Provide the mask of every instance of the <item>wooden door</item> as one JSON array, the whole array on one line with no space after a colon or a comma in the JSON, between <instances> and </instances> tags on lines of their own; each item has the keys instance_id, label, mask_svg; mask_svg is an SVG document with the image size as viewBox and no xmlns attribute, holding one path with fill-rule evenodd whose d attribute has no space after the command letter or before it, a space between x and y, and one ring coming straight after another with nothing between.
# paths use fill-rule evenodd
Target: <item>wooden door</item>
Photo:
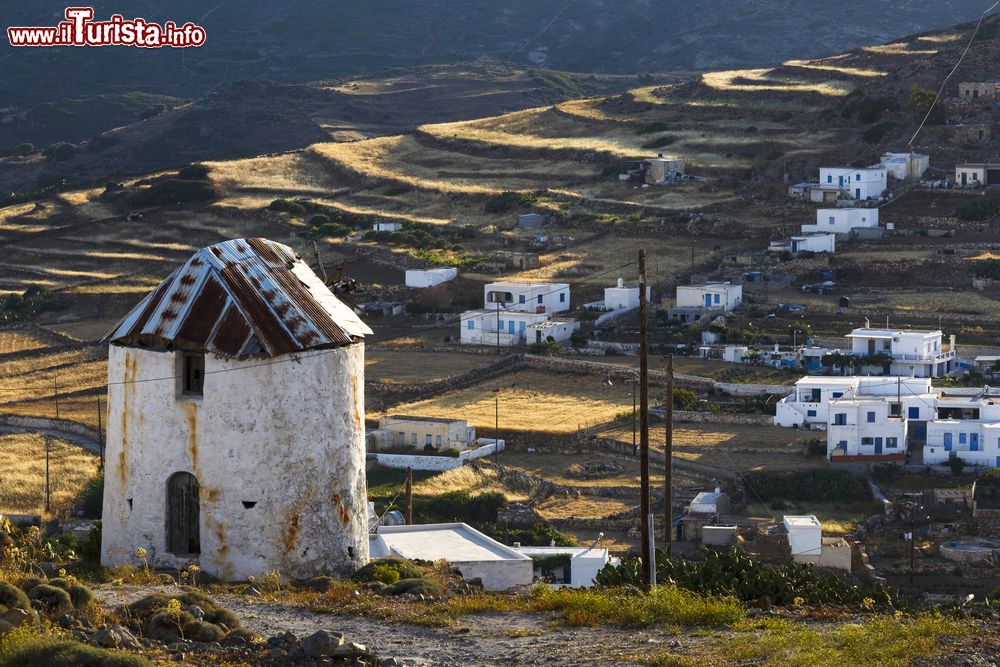
<instances>
[{"instance_id":1,"label":"wooden door","mask_svg":"<svg viewBox=\"0 0 1000 667\"><path fill-rule=\"evenodd\" d=\"M174 554L200 554L200 527L199 485L195 476L187 472L177 472L169 478L167 492L167 551Z\"/></svg>"}]
</instances>

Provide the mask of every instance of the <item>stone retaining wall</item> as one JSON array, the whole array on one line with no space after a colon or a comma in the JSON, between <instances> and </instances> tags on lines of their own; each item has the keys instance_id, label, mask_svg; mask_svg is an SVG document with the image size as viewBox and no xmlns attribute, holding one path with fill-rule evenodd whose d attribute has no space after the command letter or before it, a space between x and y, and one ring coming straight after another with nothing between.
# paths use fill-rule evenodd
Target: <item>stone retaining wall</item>
<instances>
[{"instance_id":1,"label":"stone retaining wall","mask_svg":"<svg viewBox=\"0 0 1000 667\"><path fill-rule=\"evenodd\" d=\"M0 414L0 426L8 426L26 429L60 431L76 435L96 443L100 440L100 436L97 429L74 421L67 420L4 414Z\"/></svg>"},{"instance_id":2,"label":"stone retaining wall","mask_svg":"<svg viewBox=\"0 0 1000 667\"><path fill-rule=\"evenodd\" d=\"M523 365L522 355L514 354L505 357L491 364L440 380L420 383L400 383L366 382L366 392L381 399L383 410L397 404L417 400L449 391L473 385L488 379L512 372Z\"/></svg>"}]
</instances>

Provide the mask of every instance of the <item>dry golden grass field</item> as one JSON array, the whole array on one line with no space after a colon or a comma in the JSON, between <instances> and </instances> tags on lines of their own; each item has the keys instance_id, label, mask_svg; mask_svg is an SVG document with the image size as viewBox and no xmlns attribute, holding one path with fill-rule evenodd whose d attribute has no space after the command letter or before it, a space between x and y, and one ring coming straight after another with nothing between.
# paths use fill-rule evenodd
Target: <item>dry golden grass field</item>
<instances>
[{"instance_id":1,"label":"dry golden grass field","mask_svg":"<svg viewBox=\"0 0 1000 667\"><path fill-rule=\"evenodd\" d=\"M52 418L56 416L56 402L54 395L58 389L58 417L73 420L93 426L97 425L97 397L104 397L107 378L107 361L101 358L97 346L80 350L33 354L25 358L12 361L5 361L0 367L0 412L7 413Z\"/></svg>"},{"instance_id":2,"label":"dry golden grass field","mask_svg":"<svg viewBox=\"0 0 1000 667\"><path fill-rule=\"evenodd\" d=\"M590 454L572 455L560 453L554 454L516 450L509 450L500 453L498 458L501 465L517 469L546 479L562 486L586 488L617 487L627 487L638 488L640 481L639 463L636 458L598 456ZM590 478L575 477L568 471L573 464L584 464L589 462L612 463L622 466L623 470L621 474ZM673 476L674 484L678 486L697 486L702 483L700 479L676 470ZM650 474L651 484L658 486L663 484L663 471L657 466L652 466Z\"/></svg>"},{"instance_id":3,"label":"dry golden grass field","mask_svg":"<svg viewBox=\"0 0 1000 667\"><path fill-rule=\"evenodd\" d=\"M36 335L28 332L18 331L0 331L0 354L4 354L41 348L45 347L49 344Z\"/></svg>"},{"instance_id":4,"label":"dry golden grass field","mask_svg":"<svg viewBox=\"0 0 1000 667\"><path fill-rule=\"evenodd\" d=\"M427 382L444 379L456 375L487 365L495 361L495 357L487 355L455 353L442 353L384 350L366 351L365 360L366 381L372 381L388 383L406 383Z\"/></svg>"},{"instance_id":5,"label":"dry golden grass field","mask_svg":"<svg viewBox=\"0 0 1000 667\"><path fill-rule=\"evenodd\" d=\"M499 399L499 415L501 438L505 430L569 433L587 425L606 422L627 408L631 410L631 393L623 386L607 386L600 377L535 370L527 370L503 375L468 388L451 391L426 400L394 407L392 413L464 419L477 428L492 430L495 423L495 398ZM378 416L370 413L369 418Z\"/></svg>"},{"instance_id":6,"label":"dry golden grass field","mask_svg":"<svg viewBox=\"0 0 1000 667\"><path fill-rule=\"evenodd\" d=\"M827 465L824 459L808 458L802 454L805 443L815 436L773 426L731 425L727 424L699 424L677 423L674 428L673 449L675 457L739 473L762 470L792 470ZM650 442L652 448L662 452L664 436L662 422L652 424ZM630 424L601 435L628 443L632 443L632 430Z\"/></svg>"},{"instance_id":7,"label":"dry golden grass field","mask_svg":"<svg viewBox=\"0 0 1000 667\"><path fill-rule=\"evenodd\" d=\"M45 437L35 434L0 434L0 513L44 513L45 501ZM49 458L51 509L53 514L62 509L67 509L88 481L98 472L99 458L78 446L58 439L51 438Z\"/></svg>"},{"instance_id":8,"label":"dry golden grass field","mask_svg":"<svg viewBox=\"0 0 1000 667\"><path fill-rule=\"evenodd\" d=\"M465 466L434 475L413 484L413 491L415 495L424 496L433 496L456 491L463 491L476 495L487 492L498 492L503 494L509 502L522 502L528 499L529 494L523 489L512 489L501 482L498 478L496 471L487 467L476 469L469 466Z\"/></svg>"}]
</instances>

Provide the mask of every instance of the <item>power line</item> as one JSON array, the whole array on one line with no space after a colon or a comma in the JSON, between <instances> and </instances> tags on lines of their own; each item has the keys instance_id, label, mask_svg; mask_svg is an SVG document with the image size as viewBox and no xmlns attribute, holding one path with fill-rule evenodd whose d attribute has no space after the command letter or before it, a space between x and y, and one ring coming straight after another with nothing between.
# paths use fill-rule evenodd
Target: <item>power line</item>
<instances>
[{"instance_id":1,"label":"power line","mask_svg":"<svg viewBox=\"0 0 1000 667\"><path fill-rule=\"evenodd\" d=\"M949 73L945 77L936 95L925 116L911 138L907 145L911 146L929 119L948 82L964 60L971 48L979 32L981 26L987 15L1000 4L1000 0L998 0L983 12L978 21L970 39L958 61Z\"/></svg>"}]
</instances>

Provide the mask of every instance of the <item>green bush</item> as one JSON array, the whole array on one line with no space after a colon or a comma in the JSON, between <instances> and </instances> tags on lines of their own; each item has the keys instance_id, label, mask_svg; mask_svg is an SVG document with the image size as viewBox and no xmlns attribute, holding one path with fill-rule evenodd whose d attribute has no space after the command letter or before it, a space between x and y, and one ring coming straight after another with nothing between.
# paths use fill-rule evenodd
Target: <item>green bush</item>
<instances>
[{"instance_id":1,"label":"green bush","mask_svg":"<svg viewBox=\"0 0 1000 667\"><path fill-rule=\"evenodd\" d=\"M184 180L204 180L208 179L210 171L208 167L202 164L192 164L183 168L178 171L178 178Z\"/></svg>"},{"instance_id":2,"label":"green bush","mask_svg":"<svg viewBox=\"0 0 1000 667\"><path fill-rule=\"evenodd\" d=\"M578 546L574 541L551 527L541 522L537 522L529 527L510 527L495 525L489 526L484 532L493 538L505 544L519 543L526 546L548 546L554 541L556 546Z\"/></svg>"},{"instance_id":3,"label":"green bush","mask_svg":"<svg viewBox=\"0 0 1000 667\"><path fill-rule=\"evenodd\" d=\"M957 456L949 458L947 465L955 476L961 475L962 472L966 464L964 460Z\"/></svg>"},{"instance_id":4,"label":"green bush","mask_svg":"<svg viewBox=\"0 0 1000 667\"><path fill-rule=\"evenodd\" d=\"M162 114L166 112L167 108L165 104L159 104L145 108L140 114L140 120L146 120Z\"/></svg>"},{"instance_id":5,"label":"green bush","mask_svg":"<svg viewBox=\"0 0 1000 667\"><path fill-rule=\"evenodd\" d=\"M900 476L902 469L899 465L892 463L875 463L872 468L872 475L876 481L883 483L891 482L895 480Z\"/></svg>"},{"instance_id":6,"label":"green bush","mask_svg":"<svg viewBox=\"0 0 1000 667\"><path fill-rule=\"evenodd\" d=\"M76 155L78 148L76 145L68 142L57 142L50 145L43 150L43 155L46 159L57 162L69 160Z\"/></svg>"},{"instance_id":7,"label":"green bush","mask_svg":"<svg viewBox=\"0 0 1000 667\"><path fill-rule=\"evenodd\" d=\"M974 221L991 219L1000 213L1000 197L985 197L961 203L956 209L956 215L959 219ZM987 263L985 262L976 262L977 265ZM986 260L994 263L997 260Z\"/></svg>"},{"instance_id":8,"label":"green bush","mask_svg":"<svg viewBox=\"0 0 1000 667\"><path fill-rule=\"evenodd\" d=\"M529 346L529 350L530 354L553 356L559 355L562 351L561 345L553 340L554 341L537 342Z\"/></svg>"},{"instance_id":9,"label":"green bush","mask_svg":"<svg viewBox=\"0 0 1000 667\"><path fill-rule=\"evenodd\" d=\"M268 209L275 211L286 212L294 216L300 216L305 214L307 209L302 203L285 199L276 199L269 204Z\"/></svg>"},{"instance_id":10,"label":"green bush","mask_svg":"<svg viewBox=\"0 0 1000 667\"><path fill-rule=\"evenodd\" d=\"M95 477L91 478L80 492L77 498L76 504L78 509L85 518L97 519L102 516L104 481L103 472L99 472Z\"/></svg>"},{"instance_id":11,"label":"green bush","mask_svg":"<svg viewBox=\"0 0 1000 667\"><path fill-rule=\"evenodd\" d=\"M0 605L9 609L14 608L28 611L32 609L30 600L25 592L19 588L8 582L0 580Z\"/></svg>"},{"instance_id":12,"label":"green bush","mask_svg":"<svg viewBox=\"0 0 1000 667\"><path fill-rule=\"evenodd\" d=\"M766 600L775 605L791 605L799 598L807 604L863 606L867 597L882 609L899 608L906 604L894 589L877 586L870 588L855 585L851 582L833 575L819 575L810 564L801 564L790 561L783 565L773 565L752 559L740 549L732 548L721 552L704 549L702 560L679 559L675 560L667 559L662 551L657 551L656 563L657 581L673 581L679 587L711 598L728 597L747 602ZM641 566L638 558L624 558L618 567L608 565L597 574L596 583L601 586L614 587L640 584Z\"/></svg>"},{"instance_id":13,"label":"green bush","mask_svg":"<svg viewBox=\"0 0 1000 667\"><path fill-rule=\"evenodd\" d=\"M427 499L421 499L420 503L414 503L414 512L425 516L432 521L457 521L475 524L491 524L497 521L498 511L507 504L506 498L500 492L485 492L472 497L467 491L452 491Z\"/></svg>"},{"instance_id":14,"label":"green bush","mask_svg":"<svg viewBox=\"0 0 1000 667\"><path fill-rule=\"evenodd\" d=\"M58 665L86 667L153 667L153 663L140 656L117 652L91 646L77 642L63 639L51 634L41 634L33 628L19 628L12 631L0 641L0 667L52 667Z\"/></svg>"},{"instance_id":15,"label":"green bush","mask_svg":"<svg viewBox=\"0 0 1000 667\"><path fill-rule=\"evenodd\" d=\"M64 590L69 594L72 605L75 609L79 609L93 601L94 597L92 591L82 584L73 582L72 581L59 577L49 580L48 584Z\"/></svg>"},{"instance_id":16,"label":"green bush","mask_svg":"<svg viewBox=\"0 0 1000 667\"><path fill-rule=\"evenodd\" d=\"M400 580L400 575L398 571L392 567L386 564L377 564L372 571L372 576L374 580L390 585L394 584Z\"/></svg>"},{"instance_id":17,"label":"green bush","mask_svg":"<svg viewBox=\"0 0 1000 667\"><path fill-rule=\"evenodd\" d=\"M368 564L361 568L352 575L352 580L359 582L383 581L385 583L394 583L406 579L417 579L422 576L421 571L409 561L398 557L389 557L373 560ZM389 570L395 574L395 581L389 582L379 577L392 575L385 575Z\"/></svg>"},{"instance_id":18,"label":"green bush","mask_svg":"<svg viewBox=\"0 0 1000 667\"><path fill-rule=\"evenodd\" d=\"M29 599L39 601L47 612L52 613L64 613L72 610L73 606L70 595L66 590L50 584L42 584L33 588L28 594Z\"/></svg>"},{"instance_id":19,"label":"green bush","mask_svg":"<svg viewBox=\"0 0 1000 667\"><path fill-rule=\"evenodd\" d=\"M697 393L692 390L684 388L675 388L673 396L673 404L674 408L679 410L690 411L695 409L700 399Z\"/></svg>"},{"instance_id":20,"label":"green bush","mask_svg":"<svg viewBox=\"0 0 1000 667\"><path fill-rule=\"evenodd\" d=\"M484 205L484 211L487 213L504 213L516 208L526 208L531 206L537 202L537 197L525 193L510 191L506 191L490 196L486 201Z\"/></svg>"},{"instance_id":21,"label":"green bush","mask_svg":"<svg viewBox=\"0 0 1000 667\"><path fill-rule=\"evenodd\" d=\"M845 470L814 469L791 472L775 472L755 471L749 473L743 478L752 496L767 501L778 499L847 503L869 498L868 489L862 480Z\"/></svg>"}]
</instances>

